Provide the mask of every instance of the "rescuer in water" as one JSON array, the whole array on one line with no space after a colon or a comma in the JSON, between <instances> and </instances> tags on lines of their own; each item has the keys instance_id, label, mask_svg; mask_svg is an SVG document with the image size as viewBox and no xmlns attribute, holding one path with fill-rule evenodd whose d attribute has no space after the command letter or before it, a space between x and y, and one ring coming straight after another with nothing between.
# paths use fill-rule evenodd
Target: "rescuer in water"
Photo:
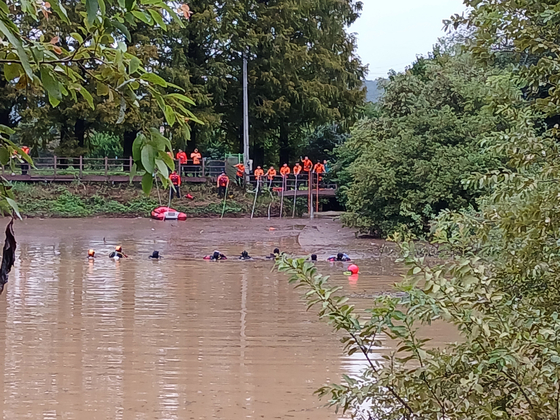
<instances>
[{"instance_id":1,"label":"rescuer in water","mask_svg":"<svg viewBox=\"0 0 560 420\"><path fill-rule=\"evenodd\" d=\"M123 253L122 248L122 246L118 245L115 249L109 256L109 258L112 258L116 260L121 259L127 257L127 255Z\"/></svg>"},{"instance_id":2,"label":"rescuer in water","mask_svg":"<svg viewBox=\"0 0 560 420\"><path fill-rule=\"evenodd\" d=\"M202 259L214 261L225 260L228 258L223 254L216 250L215 250L212 255L207 255Z\"/></svg>"},{"instance_id":3,"label":"rescuer in water","mask_svg":"<svg viewBox=\"0 0 560 420\"><path fill-rule=\"evenodd\" d=\"M93 249L89 249L88 252L88 260L94 260L95 258L95 251Z\"/></svg>"},{"instance_id":4,"label":"rescuer in water","mask_svg":"<svg viewBox=\"0 0 560 420\"><path fill-rule=\"evenodd\" d=\"M252 260L252 258L253 257L249 256L248 252L244 250L241 254L239 258L239 260Z\"/></svg>"},{"instance_id":5,"label":"rescuer in water","mask_svg":"<svg viewBox=\"0 0 560 420\"><path fill-rule=\"evenodd\" d=\"M347 254L343 253L338 253L335 257L335 255L330 256L327 260L332 262L335 261L340 261L344 262L351 261L350 257Z\"/></svg>"}]
</instances>

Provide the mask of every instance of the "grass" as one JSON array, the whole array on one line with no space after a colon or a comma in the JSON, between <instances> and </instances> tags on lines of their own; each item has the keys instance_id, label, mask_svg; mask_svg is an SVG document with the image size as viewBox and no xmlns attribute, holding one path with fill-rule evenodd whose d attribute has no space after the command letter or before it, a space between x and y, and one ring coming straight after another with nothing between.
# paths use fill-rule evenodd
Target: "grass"
<instances>
[{"instance_id":1,"label":"grass","mask_svg":"<svg viewBox=\"0 0 560 420\"><path fill-rule=\"evenodd\" d=\"M149 197L145 196L139 187L128 185L112 185L103 183L89 184L74 182L70 184L29 183L13 182L13 189L22 214L28 217L85 217L98 216L121 217L149 217L152 210L160 205L157 190L153 190ZM182 194L191 193L194 197L193 201L184 198L172 200L171 207L192 217L220 217L224 208L224 200L218 198L213 184L196 184L182 187ZM229 192L225 205L224 217L244 217L250 215L253 204L254 195L233 186ZM269 204L272 216L279 215L280 199L267 193L259 196L255 210L255 216L267 216ZM168 191L160 191L161 205L168 206ZM284 212L291 215L293 201L285 199ZM303 207L298 199L297 213L301 214Z\"/></svg>"}]
</instances>

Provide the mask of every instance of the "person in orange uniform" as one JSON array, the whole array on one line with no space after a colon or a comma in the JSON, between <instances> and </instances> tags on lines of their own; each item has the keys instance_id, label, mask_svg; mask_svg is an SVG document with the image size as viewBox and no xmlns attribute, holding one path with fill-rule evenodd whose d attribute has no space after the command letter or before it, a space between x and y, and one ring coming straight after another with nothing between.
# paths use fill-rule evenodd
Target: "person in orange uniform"
<instances>
[{"instance_id":1,"label":"person in orange uniform","mask_svg":"<svg viewBox=\"0 0 560 420\"><path fill-rule=\"evenodd\" d=\"M225 196L227 187L229 183L229 179L227 175L226 175L224 171L222 171L222 172L218 177L217 181L218 191L218 197L222 198L223 197Z\"/></svg>"},{"instance_id":2,"label":"person in orange uniform","mask_svg":"<svg viewBox=\"0 0 560 420\"><path fill-rule=\"evenodd\" d=\"M299 176L301 172L302 168L300 164L299 165L299 161L298 163L296 163L293 169L293 172L295 176Z\"/></svg>"},{"instance_id":3,"label":"person in orange uniform","mask_svg":"<svg viewBox=\"0 0 560 420\"><path fill-rule=\"evenodd\" d=\"M176 159L183 168L181 172L184 173L185 173L185 165L187 165L188 161L187 155L183 150L179 149L178 153L176 155Z\"/></svg>"},{"instance_id":4,"label":"person in orange uniform","mask_svg":"<svg viewBox=\"0 0 560 420\"><path fill-rule=\"evenodd\" d=\"M245 166L243 163L239 163L233 166L237 169L236 176L236 180L237 184L241 187L243 186L243 181L245 170Z\"/></svg>"},{"instance_id":5,"label":"person in orange uniform","mask_svg":"<svg viewBox=\"0 0 560 420\"><path fill-rule=\"evenodd\" d=\"M197 148L195 148L193 152L192 152L190 156L192 160L192 163L195 167L194 172L195 176L198 176L200 172L200 168L201 162L202 157Z\"/></svg>"},{"instance_id":6,"label":"person in orange uniform","mask_svg":"<svg viewBox=\"0 0 560 420\"><path fill-rule=\"evenodd\" d=\"M266 173L269 183L269 188L271 188L274 180L274 177L278 174L273 166L270 166L270 167Z\"/></svg>"},{"instance_id":7,"label":"person in orange uniform","mask_svg":"<svg viewBox=\"0 0 560 420\"><path fill-rule=\"evenodd\" d=\"M254 176L256 181L257 187L260 185L262 177L264 176L264 173L263 169L259 166L258 165L254 172Z\"/></svg>"},{"instance_id":8,"label":"person in orange uniform","mask_svg":"<svg viewBox=\"0 0 560 420\"><path fill-rule=\"evenodd\" d=\"M322 179L321 174L324 174L325 172L325 166L320 162L322 161L317 161L313 168L313 173L317 174L317 182L319 183L321 180Z\"/></svg>"},{"instance_id":9,"label":"person in orange uniform","mask_svg":"<svg viewBox=\"0 0 560 420\"><path fill-rule=\"evenodd\" d=\"M305 159L302 160L303 165L303 169L304 173L307 177L308 181L310 179L309 175L313 168L313 164L311 160L306 156Z\"/></svg>"},{"instance_id":10,"label":"person in orange uniform","mask_svg":"<svg viewBox=\"0 0 560 420\"><path fill-rule=\"evenodd\" d=\"M180 175L177 174L176 170L172 170L174 171L170 174L169 178L172 184L170 189L171 199L175 198L174 197L174 193L179 199L180 197L180 191L181 179Z\"/></svg>"},{"instance_id":11,"label":"person in orange uniform","mask_svg":"<svg viewBox=\"0 0 560 420\"><path fill-rule=\"evenodd\" d=\"M21 167L22 175L26 175L29 168L29 167L28 163L24 161L21 165ZM24 145L24 146L21 147L21 149L25 154L29 155L30 151L30 149L29 147Z\"/></svg>"},{"instance_id":12,"label":"person in orange uniform","mask_svg":"<svg viewBox=\"0 0 560 420\"><path fill-rule=\"evenodd\" d=\"M287 184L287 180L288 176L290 173L290 167L285 163L280 169L280 173L282 177L282 188L286 189Z\"/></svg>"},{"instance_id":13,"label":"person in orange uniform","mask_svg":"<svg viewBox=\"0 0 560 420\"><path fill-rule=\"evenodd\" d=\"M293 172L295 177L295 190L297 190L298 189L297 182L299 176L302 170L302 168L298 161L293 168Z\"/></svg>"}]
</instances>

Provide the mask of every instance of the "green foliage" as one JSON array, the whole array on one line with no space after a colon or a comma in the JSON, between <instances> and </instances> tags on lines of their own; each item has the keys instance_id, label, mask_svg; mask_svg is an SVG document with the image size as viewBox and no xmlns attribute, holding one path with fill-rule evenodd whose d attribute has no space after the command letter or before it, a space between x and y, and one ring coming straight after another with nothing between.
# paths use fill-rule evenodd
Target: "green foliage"
<instances>
[{"instance_id":1,"label":"green foliage","mask_svg":"<svg viewBox=\"0 0 560 420\"><path fill-rule=\"evenodd\" d=\"M123 149L119 138L110 133L102 132L96 132L89 137L89 150L87 157L93 158L116 157L123 157Z\"/></svg>"},{"instance_id":2,"label":"green foliage","mask_svg":"<svg viewBox=\"0 0 560 420\"><path fill-rule=\"evenodd\" d=\"M475 204L475 192L463 188L461 181L472 172L498 167L499 161L478 146L482 136L497 128L504 120L484 107L484 100L491 90L486 84L499 71L478 66L469 54L459 54L456 47L444 52L436 49L431 59L419 59L405 74L393 74L385 87L386 91L375 116L361 121L353 127L350 139L337 150L338 161L335 172L340 185L339 197L346 203L349 212L344 219L345 223L366 232L382 236L403 228L419 234L429 229L429 221L443 209L457 210Z\"/></svg>"},{"instance_id":3,"label":"green foliage","mask_svg":"<svg viewBox=\"0 0 560 420\"><path fill-rule=\"evenodd\" d=\"M148 1L140 3L116 0L86 0L82 3L65 4L57 0L42 3L24 2L20 4L2 0L0 4L0 35L4 41L0 46L0 59L3 66L3 88L17 89L26 103L21 112L25 118L25 110L44 108L47 98L52 109L64 104L60 116L60 148L72 150L71 154L82 153L85 128L83 113L107 109L119 109L115 124L123 123L127 108L138 114L144 102L148 99L155 102L169 127L177 126L184 130L189 130L189 121L200 122L183 104L193 104L191 99L183 95L184 89L166 81L151 70L126 45L132 41L131 32L142 27L158 26L162 30L167 29L167 20L183 27L181 20L170 6L158 0ZM68 116L63 114L68 108L67 100L72 100L75 106L72 116L75 122L75 137L66 133ZM137 130L148 135L154 119L139 118ZM143 166L159 166L156 154L150 154ZM0 135L2 148L12 148L7 138ZM36 124L39 119L36 114L27 119ZM41 120L41 124L48 125L48 121ZM188 18L188 14L183 8L183 14ZM167 171L160 167L160 172Z\"/></svg>"},{"instance_id":4,"label":"green foliage","mask_svg":"<svg viewBox=\"0 0 560 420\"><path fill-rule=\"evenodd\" d=\"M435 419L557 418L560 363L560 349L557 338L560 334L560 317L556 311L544 311L535 306L533 300L514 299L494 283L491 266L476 258L456 257L445 263L429 267L423 259L414 257L414 246L403 244L403 261L408 270L404 280L397 287L397 291L404 292L404 297L381 296L373 299L365 313L358 313L345 297L339 295L340 287L329 287L327 278L320 275L310 262L282 257L277 267L290 275L290 282L303 289L308 308L318 307L319 317L329 322L334 330L344 332L342 342L346 354L361 353L366 365L360 374L351 377L344 375L344 383L324 386L317 393L329 398L329 404L350 412L354 418L363 419L397 420L422 418ZM433 349L429 340L419 335L418 328L435 322L449 324L460 338L459 342ZM390 338L393 350L379 359L372 357L375 352L386 349L386 338Z\"/></svg>"}]
</instances>

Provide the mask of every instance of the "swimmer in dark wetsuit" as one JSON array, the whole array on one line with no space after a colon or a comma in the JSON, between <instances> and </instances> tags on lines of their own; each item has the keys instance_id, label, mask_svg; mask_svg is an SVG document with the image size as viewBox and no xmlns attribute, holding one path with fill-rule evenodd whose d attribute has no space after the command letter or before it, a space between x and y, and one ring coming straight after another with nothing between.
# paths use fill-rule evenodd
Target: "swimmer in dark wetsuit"
<instances>
[{"instance_id":1,"label":"swimmer in dark wetsuit","mask_svg":"<svg viewBox=\"0 0 560 420\"><path fill-rule=\"evenodd\" d=\"M208 260L214 261L225 260L228 258L223 254L216 250L217 251L214 251L212 255L205 256L203 259Z\"/></svg>"},{"instance_id":2,"label":"swimmer in dark wetsuit","mask_svg":"<svg viewBox=\"0 0 560 420\"><path fill-rule=\"evenodd\" d=\"M317 255L315 254L311 254L310 259L311 261L316 262L317 260Z\"/></svg>"},{"instance_id":3,"label":"swimmer in dark wetsuit","mask_svg":"<svg viewBox=\"0 0 560 420\"><path fill-rule=\"evenodd\" d=\"M343 253L339 253L335 256L330 256L327 260L332 262L336 261L340 261L345 262L351 261L350 257L347 254Z\"/></svg>"},{"instance_id":4,"label":"swimmer in dark wetsuit","mask_svg":"<svg viewBox=\"0 0 560 420\"><path fill-rule=\"evenodd\" d=\"M272 251L274 252L265 258L270 259L276 259L279 255L280 257L280 250L277 248L276 248Z\"/></svg>"},{"instance_id":5,"label":"swimmer in dark wetsuit","mask_svg":"<svg viewBox=\"0 0 560 420\"><path fill-rule=\"evenodd\" d=\"M117 246L113 252L109 255L109 258L112 258L116 260L121 259L127 257L122 251L122 246Z\"/></svg>"},{"instance_id":6,"label":"swimmer in dark wetsuit","mask_svg":"<svg viewBox=\"0 0 560 420\"><path fill-rule=\"evenodd\" d=\"M162 257L159 255L159 251L155 251L155 249L152 254L147 258L154 259L159 259Z\"/></svg>"},{"instance_id":7,"label":"swimmer in dark wetsuit","mask_svg":"<svg viewBox=\"0 0 560 420\"><path fill-rule=\"evenodd\" d=\"M251 255L250 257L247 251L243 251L240 256L239 259L240 260L252 260L252 259Z\"/></svg>"}]
</instances>

